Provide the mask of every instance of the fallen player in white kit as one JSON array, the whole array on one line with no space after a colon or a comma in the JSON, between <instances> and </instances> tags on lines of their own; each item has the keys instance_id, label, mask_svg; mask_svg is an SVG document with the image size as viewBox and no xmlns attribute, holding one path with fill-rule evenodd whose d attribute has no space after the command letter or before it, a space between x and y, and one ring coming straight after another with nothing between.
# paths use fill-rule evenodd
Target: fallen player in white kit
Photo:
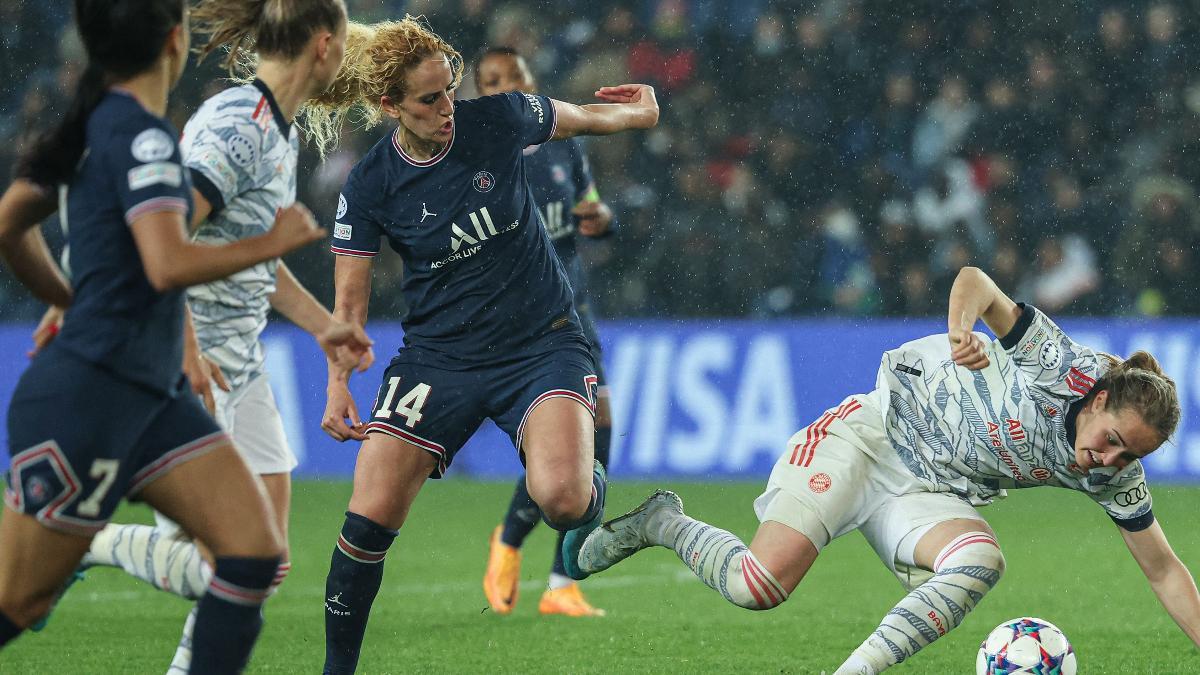
<instances>
[{"instance_id":1,"label":"fallen player in white kit","mask_svg":"<svg viewBox=\"0 0 1200 675\"><path fill-rule=\"evenodd\" d=\"M1006 565L994 533L975 508L1005 494L1005 489L1056 485L1085 493L1109 514L1164 607L1196 645L1200 645L1200 598L1191 574L1175 555L1151 511L1151 501L1140 460L1172 436L1181 415L1176 388L1149 353L1139 352L1123 361L1075 343L1037 308L1012 302L981 270L967 267L959 273L949 296L949 333L916 340L884 354L873 393L851 396L791 438L754 507L761 524L749 548L733 534L686 516L677 495L659 490L632 512L602 525L588 537L579 555L579 568L594 574L649 546L671 547L703 582L734 604L750 609L770 609L787 600L829 540L858 529L909 592L835 673L873 675L909 657L958 625L1000 578ZM981 317L999 340L970 331Z\"/></svg>"}]
</instances>

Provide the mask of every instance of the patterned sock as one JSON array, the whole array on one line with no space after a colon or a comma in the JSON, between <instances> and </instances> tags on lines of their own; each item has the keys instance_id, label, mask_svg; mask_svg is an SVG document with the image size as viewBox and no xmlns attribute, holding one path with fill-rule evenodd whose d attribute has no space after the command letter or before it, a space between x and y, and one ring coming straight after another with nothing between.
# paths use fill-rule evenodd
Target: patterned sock
<instances>
[{"instance_id":1,"label":"patterned sock","mask_svg":"<svg viewBox=\"0 0 1200 675\"><path fill-rule=\"evenodd\" d=\"M505 515L501 537L501 541L507 545L519 549L528 535L534 529L541 517L541 510L529 495L526 482L526 476L523 472L517 482L508 510Z\"/></svg>"},{"instance_id":2,"label":"patterned sock","mask_svg":"<svg viewBox=\"0 0 1200 675\"><path fill-rule=\"evenodd\" d=\"M903 661L960 624L965 616L998 581L1004 571L1004 559L997 542L991 535L983 532L970 532L957 537L940 552L935 561L933 577L903 598L885 617L875 632L862 643L836 674L865 673L872 675ZM863 670L867 663L872 670Z\"/></svg>"},{"instance_id":3,"label":"patterned sock","mask_svg":"<svg viewBox=\"0 0 1200 675\"><path fill-rule=\"evenodd\" d=\"M153 526L109 524L94 537L87 559L89 563L121 568L130 575L151 584L156 588L193 600L199 599L204 593L212 576L212 571L194 543L190 539L173 536Z\"/></svg>"},{"instance_id":4,"label":"patterned sock","mask_svg":"<svg viewBox=\"0 0 1200 675\"><path fill-rule=\"evenodd\" d=\"M652 537L657 533L657 543L674 549L681 560L707 585L721 594L726 600L740 607L755 610L771 609L787 599L788 594L768 570L754 556L739 538L728 532L686 516L671 515L664 523L649 523L648 528Z\"/></svg>"},{"instance_id":5,"label":"patterned sock","mask_svg":"<svg viewBox=\"0 0 1200 675\"><path fill-rule=\"evenodd\" d=\"M15 624L3 611L0 611L0 648L12 641L22 633L24 629Z\"/></svg>"},{"instance_id":6,"label":"patterned sock","mask_svg":"<svg viewBox=\"0 0 1200 675\"><path fill-rule=\"evenodd\" d=\"M196 613L196 607L193 607L186 619L177 649L167 673L171 675L186 675L189 671L191 662L193 638ZM291 567L290 562L285 561L278 566L275 576L268 591L268 595L274 595L280 585L289 573Z\"/></svg>"},{"instance_id":7,"label":"patterned sock","mask_svg":"<svg viewBox=\"0 0 1200 675\"><path fill-rule=\"evenodd\" d=\"M326 588L326 659L323 672L328 675L350 674L356 670L370 609L382 581L384 556L398 533L357 514L346 512L346 519L332 557Z\"/></svg>"},{"instance_id":8,"label":"patterned sock","mask_svg":"<svg viewBox=\"0 0 1200 675\"><path fill-rule=\"evenodd\" d=\"M261 605L265 601L280 561L279 557L267 558L245 558L223 557L216 560L215 572L207 591L197 604L193 641L193 653L189 672L193 675L224 674L241 672L247 664L253 647L262 626Z\"/></svg>"},{"instance_id":9,"label":"patterned sock","mask_svg":"<svg viewBox=\"0 0 1200 675\"><path fill-rule=\"evenodd\" d=\"M553 523L542 513L542 519L553 528L561 532L565 532L582 527L594 520L598 520L603 515L606 493L606 479L605 470L601 464L594 463L592 487L592 492L587 509L582 516L575 520L564 523Z\"/></svg>"}]
</instances>

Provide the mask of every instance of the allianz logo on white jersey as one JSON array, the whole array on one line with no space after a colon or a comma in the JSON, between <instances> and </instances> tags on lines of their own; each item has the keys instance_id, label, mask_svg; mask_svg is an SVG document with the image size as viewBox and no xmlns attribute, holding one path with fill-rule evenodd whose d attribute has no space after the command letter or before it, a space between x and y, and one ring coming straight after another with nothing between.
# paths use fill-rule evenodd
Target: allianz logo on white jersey
<instances>
[{"instance_id":1,"label":"allianz logo on white jersey","mask_svg":"<svg viewBox=\"0 0 1200 675\"><path fill-rule=\"evenodd\" d=\"M451 223L451 232L450 243L451 253L444 259L432 263L431 269L439 269L450 263L470 257L480 251L485 243L496 236L513 230L520 226L520 220L514 221L509 225L501 229L497 229L486 206L467 215L471 225L469 229L465 230L456 223Z\"/></svg>"}]
</instances>

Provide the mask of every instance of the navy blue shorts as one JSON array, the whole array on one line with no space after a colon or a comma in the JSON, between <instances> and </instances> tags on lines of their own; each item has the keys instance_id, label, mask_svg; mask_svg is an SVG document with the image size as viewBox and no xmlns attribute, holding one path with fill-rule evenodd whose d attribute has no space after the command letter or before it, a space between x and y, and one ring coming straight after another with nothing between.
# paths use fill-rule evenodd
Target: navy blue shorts
<instances>
[{"instance_id":1,"label":"navy blue shorts","mask_svg":"<svg viewBox=\"0 0 1200 675\"><path fill-rule=\"evenodd\" d=\"M532 409L545 400L561 397L576 400L594 414L597 374L591 355L580 346L568 346L548 353L503 364L467 369L449 369L442 365L435 365L419 350L407 348L400 351L384 373L383 382L376 397L367 431L386 434L408 442L434 455L438 462L430 477L440 478L451 463L455 454L488 417L507 433L517 449L521 448L525 421Z\"/></svg>"},{"instance_id":2,"label":"navy blue shorts","mask_svg":"<svg viewBox=\"0 0 1200 675\"><path fill-rule=\"evenodd\" d=\"M229 441L195 396L186 386L177 397L167 396L121 378L53 345L37 356L18 382L8 412L10 466L4 500L11 509L36 517L45 527L89 537L108 523L122 496L136 496L141 489L174 467Z\"/></svg>"},{"instance_id":3,"label":"navy blue shorts","mask_svg":"<svg viewBox=\"0 0 1200 675\"><path fill-rule=\"evenodd\" d=\"M585 299L581 301L577 298L576 310L585 336L589 344L589 350L595 363L599 386L604 387L607 383L602 363L602 350L599 336L592 315L590 301Z\"/></svg>"}]
</instances>

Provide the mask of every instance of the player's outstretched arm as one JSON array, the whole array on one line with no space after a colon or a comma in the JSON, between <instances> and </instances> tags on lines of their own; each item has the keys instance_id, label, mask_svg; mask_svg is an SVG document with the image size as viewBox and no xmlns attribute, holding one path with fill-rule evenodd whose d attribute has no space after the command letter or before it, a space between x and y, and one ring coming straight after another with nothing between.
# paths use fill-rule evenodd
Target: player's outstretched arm
<instances>
[{"instance_id":1,"label":"player's outstretched arm","mask_svg":"<svg viewBox=\"0 0 1200 675\"><path fill-rule=\"evenodd\" d=\"M53 258L37 224L57 210L57 201L54 194L25 179L17 178L0 198L0 256L16 278L41 301L60 307L70 306L72 297L71 287Z\"/></svg>"},{"instance_id":2,"label":"player's outstretched arm","mask_svg":"<svg viewBox=\"0 0 1200 675\"><path fill-rule=\"evenodd\" d=\"M1157 520L1144 530L1133 532L1118 527L1127 546L1148 580L1155 594L1172 618L1196 645L1200 648L1200 593L1190 572L1178 558L1169 544Z\"/></svg>"},{"instance_id":3,"label":"player's outstretched arm","mask_svg":"<svg viewBox=\"0 0 1200 675\"><path fill-rule=\"evenodd\" d=\"M222 279L258 263L279 257L302 246L323 238L327 232L317 226L311 213L302 205L298 203L280 210L272 229L265 234L218 246L212 246L191 242L187 235L181 213L166 210L151 212L140 216L129 225L149 282L158 291L181 288Z\"/></svg>"},{"instance_id":4,"label":"player's outstretched arm","mask_svg":"<svg viewBox=\"0 0 1200 675\"><path fill-rule=\"evenodd\" d=\"M1002 338L1010 332L1020 315L1020 308L980 269L973 267L963 267L955 279L949 296L948 319L948 335L952 348L951 357L957 365L976 370L986 367L989 363L984 344L972 331L977 321L982 318L996 336Z\"/></svg>"},{"instance_id":5,"label":"player's outstretched arm","mask_svg":"<svg viewBox=\"0 0 1200 675\"><path fill-rule=\"evenodd\" d=\"M342 369L364 371L374 362L374 356L371 348L372 342L358 323L338 321L295 277L281 260L276 273L276 290L269 299L273 308L315 338L330 361L338 364Z\"/></svg>"},{"instance_id":6,"label":"player's outstretched arm","mask_svg":"<svg viewBox=\"0 0 1200 675\"><path fill-rule=\"evenodd\" d=\"M371 285L371 259L351 256L336 256L334 273L335 301L333 316L337 321L361 327L365 325ZM366 440L365 425L361 420L348 387L348 381L352 370L328 358L327 404L321 426L326 433L336 440Z\"/></svg>"},{"instance_id":7,"label":"player's outstretched arm","mask_svg":"<svg viewBox=\"0 0 1200 675\"><path fill-rule=\"evenodd\" d=\"M581 135L606 135L628 130L653 128L658 122L659 110L653 87L642 84L627 84L611 87L603 87L596 92L596 97L606 103L577 105L552 99L556 118L553 140L559 140Z\"/></svg>"}]
</instances>

